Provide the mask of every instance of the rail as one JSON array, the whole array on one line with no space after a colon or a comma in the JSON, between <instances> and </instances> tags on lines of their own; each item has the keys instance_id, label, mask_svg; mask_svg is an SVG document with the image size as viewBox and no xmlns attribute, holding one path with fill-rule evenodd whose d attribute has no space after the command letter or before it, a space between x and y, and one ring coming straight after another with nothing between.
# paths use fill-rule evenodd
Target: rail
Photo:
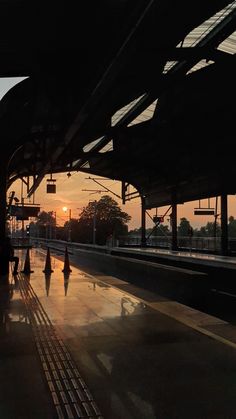
<instances>
[{"instance_id":1,"label":"rail","mask_svg":"<svg viewBox=\"0 0 236 419\"><path fill-rule=\"evenodd\" d=\"M117 248L118 246L105 246L72 242L52 239L38 238L31 237L30 242L33 246L44 245L59 250L64 251L66 246L68 247L68 251L72 252L76 249L99 252L102 253L110 253L113 248ZM220 253L221 245L221 239L212 237L191 237L183 236L178 238L178 246L179 250L189 250L207 253ZM171 249L171 236L157 236L147 239L147 247L154 247L162 249ZM119 247L141 247L141 237L139 236L126 237L128 236L119 238ZM229 238L229 251L233 253L236 252L236 238Z\"/></svg>"},{"instance_id":2,"label":"rail","mask_svg":"<svg viewBox=\"0 0 236 419\"><path fill-rule=\"evenodd\" d=\"M220 252L221 248L221 237L199 237L179 236L178 239L178 248L183 250L188 249L205 252ZM166 249L170 249L172 240L171 236L157 236L148 238L146 243L147 247L154 247ZM134 246L141 247L141 236L126 236L119 238L119 244L121 247L128 246ZM236 251L236 238L230 237L228 241L229 247L229 251L234 252Z\"/></svg>"}]
</instances>

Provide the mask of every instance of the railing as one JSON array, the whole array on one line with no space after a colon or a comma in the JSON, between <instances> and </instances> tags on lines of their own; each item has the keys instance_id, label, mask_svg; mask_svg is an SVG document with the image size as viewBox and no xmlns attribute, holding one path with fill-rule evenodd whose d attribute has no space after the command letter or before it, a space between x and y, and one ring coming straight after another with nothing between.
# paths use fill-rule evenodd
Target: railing
<instances>
[{"instance_id":1,"label":"railing","mask_svg":"<svg viewBox=\"0 0 236 419\"><path fill-rule=\"evenodd\" d=\"M13 247L23 248L28 247L30 247L31 246L30 239L29 237L13 237L15 238L11 238L11 243Z\"/></svg>"},{"instance_id":2,"label":"railing","mask_svg":"<svg viewBox=\"0 0 236 419\"><path fill-rule=\"evenodd\" d=\"M80 243L64 241L62 240L51 239L39 238L31 237L31 244L34 246L43 246L47 247L48 246L53 249L59 250L64 252L66 246L67 247L69 252L70 250L73 254L73 250L76 249L84 250L89 251L94 251L102 253L108 253L110 249L110 247L108 246L104 246L89 244Z\"/></svg>"},{"instance_id":3,"label":"railing","mask_svg":"<svg viewBox=\"0 0 236 419\"><path fill-rule=\"evenodd\" d=\"M124 247L141 247L141 236L127 236L125 237L120 237L119 242L117 240L116 246L109 245L105 246L72 242L41 238L31 238L30 243L35 246L42 245L49 246L58 250L64 251L66 246L72 253L75 248L82 250L104 253L109 253L113 247ZM215 238L213 237L193 237L183 236L178 238L178 249L187 250L215 253L214 252L220 253L221 245L221 241L220 237ZM158 236L147 239L147 247L153 247L167 249L171 249L171 236ZM236 238L229 238L229 251L236 252Z\"/></svg>"},{"instance_id":4,"label":"railing","mask_svg":"<svg viewBox=\"0 0 236 419\"><path fill-rule=\"evenodd\" d=\"M188 249L206 252L220 252L221 246L221 237L196 237L182 236L178 238L178 245L179 249ZM171 236L154 236L147 239L147 246L161 248L171 248ZM141 246L141 236L126 236L119 238L119 246ZM230 251L236 251L236 239L230 237L228 241Z\"/></svg>"}]
</instances>

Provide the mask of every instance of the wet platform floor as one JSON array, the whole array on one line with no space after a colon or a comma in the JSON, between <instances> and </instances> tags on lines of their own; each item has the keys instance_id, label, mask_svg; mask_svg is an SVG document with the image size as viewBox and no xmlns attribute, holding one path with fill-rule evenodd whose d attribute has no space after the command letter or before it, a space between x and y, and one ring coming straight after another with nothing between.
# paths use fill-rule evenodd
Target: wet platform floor
<instances>
[{"instance_id":1,"label":"wet platform floor","mask_svg":"<svg viewBox=\"0 0 236 419\"><path fill-rule=\"evenodd\" d=\"M52 267L54 271L49 278L42 273L45 263L45 251L32 249L31 254L31 266L34 271L28 279L33 290L56 331L68 349L78 369L79 373L88 387L104 418L114 419L127 418L153 419L192 418L236 418L236 329L221 320L203 314L174 302L167 301L161 297L147 291L137 290L126 281L98 274L92 276L73 266L69 277L62 274L63 262L52 257ZM2 317L2 326L1 341L14 341L14 353L6 348L5 358L1 355L1 377L11 370L10 365L6 366L6 362L15 361L12 378L5 377L5 382L9 381L8 391L1 401L1 407L4 419L23 417L35 418L53 417L53 406L37 353L32 339L27 338L30 343L20 359L16 358L24 338L23 327L29 330L30 326L17 288L13 283L11 299ZM10 392L14 400L21 384L20 378L16 381L13 376L25 368L28 372L28 380L32 379L31 394L23 394L20 405L23 410L27 399L30 395L33 407L27 410L28 416L13 416L10 401Z\"/></svg>"}]
</instances>

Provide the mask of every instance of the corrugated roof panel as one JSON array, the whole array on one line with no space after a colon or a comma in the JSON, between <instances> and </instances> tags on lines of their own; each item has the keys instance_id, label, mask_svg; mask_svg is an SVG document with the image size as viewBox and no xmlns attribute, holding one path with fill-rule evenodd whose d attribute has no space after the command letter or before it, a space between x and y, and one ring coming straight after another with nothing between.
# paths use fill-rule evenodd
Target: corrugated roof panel
<instances>
[{"instance_id":1,"label":"corrugated roof panel","mask_svg":"<svg viewBox=\"0 0 236 419\"><path fill-rule=\"evenodd\" d=\"M105 153L111 151L113 151L113 140L111 140L98 152L103 153Z\"/></svg>"},{"instance_id":2,"label":"corrugated roof panel","mask_svg":"<svg viewBox=\"0 0 236 419\"><path fill-rule=\"evenodd\" d=\"M233 10L235 9L236 5L236 1L233 1L224 8L216 13L216 14L212 16L190 32L184 39L182 42L177 45L177 47L193 47L202 39L216 26Z\"/></svg>"},{"instance_id":3,"label":"corrugated roof panel","mask_svg":"<svg viewBox=\"0 0 236 419\"><path fill-rule=\"evenodd\" d=\"M235 31L226 39L218 46L218 50L220 50L230 54L235 54L236 52L236 31Z\"/></svg>"},{"instance_id":4,"label":"corrugated roof panel","mask_svg":"<svg viewBox=\"0 0 236 419\"><path fill-rule=\"evenodd\" d=\"M131 110L134 105L144 96L142 95L120 109L112 116L111 125L114 126L124 117L127 112Z\"/></svg>"},{"instance_id":5,"label":"corrugated roof panel","mask_svg":"<svg viewBox=\"0 0 236 419\"><path fill-rule=\"evenodd\" d=\"M85 152L89 152L94 146L98 144L103 137L101 137L87 144L83 147L83 151Z\"/></svg>"},{"instance_id":6,"label":"corrugated roof panel","mask_svg":"<svg viewBox=\"0 0 236 419\"><path fill-rule=\"evenodd\" d=\"M201 60L187 72L187 74L191 73L195 71L197 71L201 69L210 65L214 64L214 61L209 60L207 61L203 59L204 60Z\"/></svg>"},{"instance_id":7,"label":"corrugated roof panel","mask_svg":"<svg viewBox=\"0 0 236 419\"><path fill-rule=\"evenodd\" d=\"M147 107L147 109L146 109L127 126L130 126L135 125L139 123L144 122L152 118L155 111L158 100L155 100L152 104Z\"/></svg>"}]
</instances>

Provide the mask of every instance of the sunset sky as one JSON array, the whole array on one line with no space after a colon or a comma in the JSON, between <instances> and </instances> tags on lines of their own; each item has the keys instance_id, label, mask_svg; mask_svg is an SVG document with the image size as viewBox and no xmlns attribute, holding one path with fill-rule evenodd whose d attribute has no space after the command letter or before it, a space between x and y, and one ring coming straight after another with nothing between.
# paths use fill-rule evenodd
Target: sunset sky
<instances>
[{"instance_id":1,"label":"sunset sky","mask_svg":"<svg viewBox=\"0 0 236 419\"><path fill-rule=\"evenodd\" d=\"M104 194L86 192L82 189L102 189L92 181L87 179L89 175L78 172L72 172L72 176L68 178L66 173L52 176L57 179L57 194L46 194L46 180L49 176L45 177L35 195L35 203L40 204L41 210L48 211L56 211L58 224L62 226L69 216L69 210L65 214L61 208L65 206L71 209L71 218L78 218L80 212L83 207L87 205L89 201L100 199ZM194 228L204 225L209 221L214 221L213 216L197 216L193 215L195 207L198 207L198 201L178 205L178 222L181 217L186 217L191 223ZM139 198L133 200L128 202L123 206L121 200L110 194L119 204L132 218L129 224L129 229L140 227L140 219L141 211ZM0 99L5 95L8 90L24 78L0 78ZM107 187L112 190L120 196L121 190L121 183L117 181L107 180L101 182ZM230 196L228 201L229 203L229 215L236 217L236 196ZM10 189L8 193L13 190L16 192L16 196L20 199L21 193L21 182L17 181ZM168 207L158 208L158 215L163 215ZM147 227L152 227L153 223L147 215ZM208 200L201 200L201 206L208 207ZM215 207L215 199L211 198L210 207ZM24 187L22 196L26 198L26 191ZM148 212L154 216L156 210L153 210ZM166 217L165 224L168 224L168 217ZM220 201L217 206L219 210Z\"/></svg>"},{"instance_id":2,"label":"sunset sky","mask_svg":"<svg viewBox=\"0 0 236 419\"><path fill-rule=\"evenodd\" d=\"M140 219L141 212L140 199L138 198L128 202L125 205L115 196L109 193L93 193L87 191L83 191L83 189L95 190L102 189L91 180L87 179L89 175L78 172L72 172L72 176L68 178L66 173L57 174L52 177L56 179L56 184L57 190L56 194L46 194L46 188L47 180L50 176L45 177L35 194L35 203L40 204L42 211L56 211L58 224L62 225L68 220L69 212L64 213L62 209L65 206L70 209L72 218L78 218L82 208L87 205L89 201L98 200L104 195L107 194L116 200L122 209L128 213L132 218L129 224L129 229L140 228L141 218ZM199 201L193 201L182 205L178 205L178 222L181 217L186 217L191 223L194 228L204 225L209 221L214 221L214 216L202 216L194 215L194 208L199 206ZM108 179L100 182L117 194L121 194L121 183L117 181L113 181ZM236 196L229 196L229 215L236 216ZM16 192L16 196L20 199L21 193L21 181L18 181L10 188L9 192L13 190ZM168 207L163 207L158 209L158 214L163 215ZM201 207L208 207L208 200L201 200ZM151 220L147 215L147 227L154 226ZM215 198L210 198L210 206L214 208L215 204ZM24 185L23 192L23 196L26 198L26 188ZM156 213L156 208L148 212L153 215ZM220 211L220 200L218 200L218 214ZM164 224L168 224L168 217L166 217ZM25 202L32 202L32 197L31 200L26 199Z\"/></svg>"}]
</instances>

